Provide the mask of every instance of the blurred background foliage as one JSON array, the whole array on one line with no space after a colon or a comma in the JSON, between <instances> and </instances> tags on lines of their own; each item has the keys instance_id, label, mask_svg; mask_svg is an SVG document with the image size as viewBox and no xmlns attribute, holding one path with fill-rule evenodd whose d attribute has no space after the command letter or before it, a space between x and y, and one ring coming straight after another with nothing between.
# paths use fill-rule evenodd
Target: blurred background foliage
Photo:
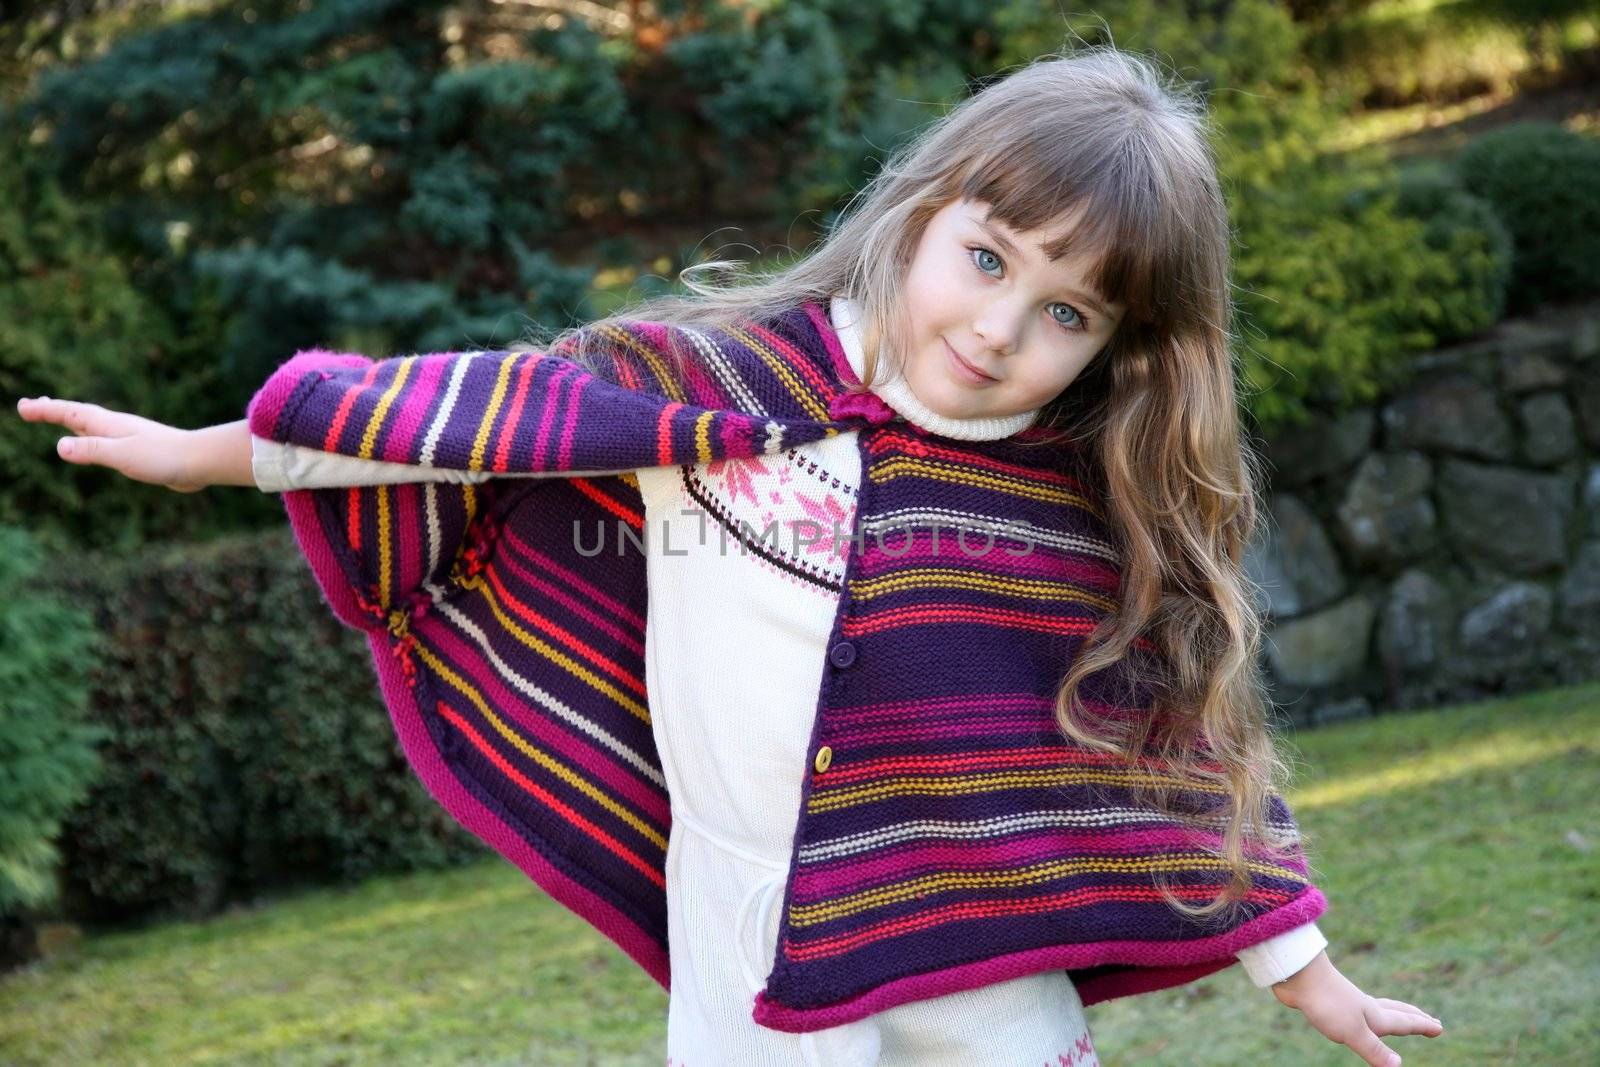
<instances>
[{"instance_id":1,"label":"blurred background foliage","mask_svg":"<svg viewBox=\"0 0 1600 1067\"><path fill-rule=\"evenodd\" d=\"M1147 53L1205 94L1234 214L1239 347L1249 415L1270 428L1319 407L1361 401L1403 376L1413 352L1476 332L1558 290L1515 285L1505 238L1548 232L1538 200L1592 159L1593 132L1552 123L1508 151L1507 168L1540 153L1541 193L1517 197L1502 184L1463 184L1435 167L1435 194L1410 193L1381 139L1350 134L1355 115L1594 82L1600 0L1106 0L1082 15L1030 0L916 0L876 6L835 0L481 0L474 2L252 0L229 3L25 3L0 29L0 250L1 393L77 396L191 426L237 419L257 383L298 348L324 344L375 354L507 345L534 322L562 326L673 285L680 267L718 253L775 262L811 247L885 154L952 102L1012 66L1083 40ZM103 548L277 522L277 502L251 494L176 497L58 462L45 427L0 426L0 458L13 475L0 491L0 519ZM1517 249L1515 263L1533 279L1567 273L1543 252Z\"/></svg>"},{"instance_id":2,"label":"blurred background foliage","mask_svg":"<svg viewBox=\"0 0 1600 1067\"><path fill-rule=\"evenodd\" d=\"M1245 416L1267 431L1368 399L1403 380L1419 353L1550 303L1600 294L1600 0L1105 0L1081 12L1031 0L466 0L249 0L245 3L61 0L8 5L0 42L0 394L87 399L189 428L238 419L259 382L298 349L320 344L374 355L508 345L534 323L563 327L672 286L681 267L718 255L776 264L812 248L884 157L954 101L1015 65L1086 41L1146 53L1204 94L1235 225L1236 324ZM110 733L107 767L70 823L69 911L97 919L171 907L198 914L280 877L351 878L410 864L443 865L475 851L405 772L383 718L324 714L372 698L360 636L333 628L308 647L284 652L284 629L316 613L316 592L287 539L280 500L254 491L172 494L56 458L58 429L0 421L0 529L22 527L9 582L36 572L95 608L93 621L52 609L0 614L0 665L37 677L45 660L61 691L16 689L0 711L33 723L0 767L20 782L54 781L48 805L15 807L0 854L12 874L0 912L48 899L49 843L90 772L88 714Z\"/></svg>"}]
</instances>

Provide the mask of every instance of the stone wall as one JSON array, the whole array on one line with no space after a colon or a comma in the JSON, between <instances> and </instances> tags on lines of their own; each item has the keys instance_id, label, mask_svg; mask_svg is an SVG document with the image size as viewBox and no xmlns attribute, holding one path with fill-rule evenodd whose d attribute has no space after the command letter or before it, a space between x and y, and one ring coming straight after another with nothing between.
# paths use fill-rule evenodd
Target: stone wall
<instances>
[{"instance_id":1,"label":"stone wall","mask_svg":"<svg viewBox=\"0 0 1600 1067\"><path fill-rule=\"evenodd\" d=\"M1245 562L1270 614L1265 666L1276 705L1293 722L1307 726L1383 710L1422 706L1600 678L1600 305L1584 305L1505 324L1469 344L1427 353L1407 386L1373 404L1256 442L1267 464L1269 515Z\"/></svg>"}]
</instances>

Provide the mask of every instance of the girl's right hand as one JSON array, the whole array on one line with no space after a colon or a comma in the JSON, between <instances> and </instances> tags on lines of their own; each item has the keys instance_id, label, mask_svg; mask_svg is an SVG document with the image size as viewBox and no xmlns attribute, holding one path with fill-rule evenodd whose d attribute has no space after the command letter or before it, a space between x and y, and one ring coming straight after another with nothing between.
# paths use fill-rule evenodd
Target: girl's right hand
<instances>
[{"instance_id":1,"label":"girl's right hand","mask_svg":"<svg viewBox=\"0 0 1600 1067\"><path fill-rule=\"evenodd\" d=\"M62 438L57 444L58 456L73 464L106 466L138 481L164 486L177 492L192 493L208 486L195 469L196 450L193 443L193 433L128 413L107 409L97 404L41 397L18 399L17 410L24 420L62 425L78 436Z\"/></svg>"}]
</instances>

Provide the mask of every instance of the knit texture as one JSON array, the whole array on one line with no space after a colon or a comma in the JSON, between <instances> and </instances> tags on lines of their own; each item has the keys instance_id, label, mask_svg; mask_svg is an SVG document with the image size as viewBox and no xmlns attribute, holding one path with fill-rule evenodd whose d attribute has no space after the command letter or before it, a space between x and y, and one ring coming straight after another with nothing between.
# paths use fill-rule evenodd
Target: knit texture
<instances>
[{"instance_id":1,"label":"knit texture","mask_svg":"<svg viewBox=\"0 0 1600 1067\"><path fill-rule=\"evenodd\" d=\"M1085 448L1028 448L1038 430L997 441L955 441L862 409L845 387L852 378L824 310L810 302L773 321L691 337L703 358L679 381L662 355L672 326L641 322L604 330L606 364L596 373L554 351L442 353L382 360L312 349L284 363L249 402L253 434L364 459L482 471L612 471L772 453L856 427L864 467L856 518L864 539L851 551L808 753L828 745L832 759L807 775L781 910L778 956L756 1005L756 1022L798 1032L827 1028L902 1003L1058 966L1067 969L1085 1004L1183 983L1230 965L1236 951L1316 918L1327 908L1303 861L1254 863L1254 890L1234 913L1201 924L1168 908L1150 882L1158 869L1190 900L1209 899L1226 872L1194 847L1202 832L1134 805L1128 789L1159 766L1127 767L1064 742L1051 717L1053 691L1084 636L1117 604L1117 555ZM670 817L644 686L645 552L633 549L591 555L595 529L639 531L643 521L636 477L614 475L295 490L282 494L296 537L338 619L367 633L383 694L408 758L433 795L459 820L667 984L663 856ZM1135 659L1091 677L1083 695L1099 714L1136 715L1149 701L1140 673L1160 660L1143 642ZM992 550L983 531L955 537L952 522L996 531ZM1287 806L1272 797L1273 822L1294 829Z\"/></svg>"}]
</instances>

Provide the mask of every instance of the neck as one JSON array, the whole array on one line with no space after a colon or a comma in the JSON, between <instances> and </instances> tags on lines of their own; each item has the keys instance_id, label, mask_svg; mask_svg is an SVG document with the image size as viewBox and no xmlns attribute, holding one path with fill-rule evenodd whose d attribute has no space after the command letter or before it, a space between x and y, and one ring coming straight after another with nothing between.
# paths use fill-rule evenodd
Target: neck
<instances>
[{"instance_id":1,"label":"neck","mask_svg":"<svg viewBox=\"0 0 1600 1067\"><path fill-rule=\"evenodd\" d=\"M897 413L910 422L930 432L955 439L972 440L993 440L1011 436L1029 427L1038 415L1038 408L1009 416L986 416L956 418L935 413L917 397L897 370L880 360L880 380L872 386L872 391ZM829 301L829 317L857 380L862 378L864 370L864 350L859 328L860 321L859 308L854 299L836 294Z\"/></svg>"}]
</instances>

